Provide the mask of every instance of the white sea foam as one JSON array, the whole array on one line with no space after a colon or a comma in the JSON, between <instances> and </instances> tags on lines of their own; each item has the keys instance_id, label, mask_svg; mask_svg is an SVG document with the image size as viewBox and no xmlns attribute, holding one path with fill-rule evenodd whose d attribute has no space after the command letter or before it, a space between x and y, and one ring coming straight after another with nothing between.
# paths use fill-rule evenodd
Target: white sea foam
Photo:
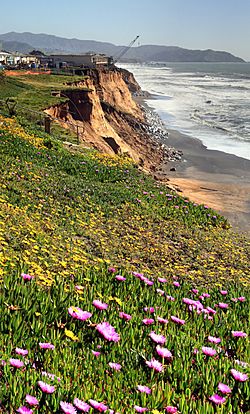
<instances>
[{"instance_id":1,"label":"white sea foam","mask_svg":"<svg viewBox=\"0 0 250 414\"><path fill-rule=\"evenodd\" d=\"M219 150L245 158L250 160L250 64L174 64L153 64L149 65L133 64L125 64L121 65L132 72L142 88L153 95L155 99L148 99L148 104L157 111L166 124L168 128L175 129L200 139L210 149Z\"/></svg>"}]
</instances>

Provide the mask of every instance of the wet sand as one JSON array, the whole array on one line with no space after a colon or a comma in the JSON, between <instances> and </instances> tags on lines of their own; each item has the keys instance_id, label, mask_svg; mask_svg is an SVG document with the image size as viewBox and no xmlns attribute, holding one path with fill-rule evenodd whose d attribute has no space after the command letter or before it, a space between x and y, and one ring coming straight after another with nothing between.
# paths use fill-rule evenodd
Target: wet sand
<instances>
[{"instance_id":1,"label":"wet sand","mask_svg":"<svg viewBox=\"0 0 250 414\"><path fill-rule=\"evenodd\" d=\"M196 139L173 130L169 130L169 137L166 142L166 145L183 151L182 162L169 163L163 167L163 171L169 179L169 184L175 188L181 190L182 194L196 202L205 204L213 208L228 218L234 230L242 232L250 236L250 160L245 159L229 154L220 151L207 149L198 138ZM170 171L171 167L176 167L176 171Z\"/></svg>"}]
</instances>

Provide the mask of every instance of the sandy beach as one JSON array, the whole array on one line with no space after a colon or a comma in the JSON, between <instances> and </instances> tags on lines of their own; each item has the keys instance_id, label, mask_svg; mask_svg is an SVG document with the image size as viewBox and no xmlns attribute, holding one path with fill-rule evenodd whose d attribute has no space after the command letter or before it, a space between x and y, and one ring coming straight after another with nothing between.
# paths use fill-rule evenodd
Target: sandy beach
<instances>
[{"instance_id":1,"label":"sandy beach","mask_svg":"<svg viewBox=\"0 0 250 414\"><path fill-rule=\"evenodd\" d=\"M183 152L182 161L170 162L160 166L159 172L159 180L161 176L168 179L167 185L171 187L193 201L213 208L228 219L233 229L250 237L250 160L234 155L217 150L211 150L206 147L198 137L194 138L175 130L169 129L166 126L168 133L168 138L164 142L167 147L172 147ZM135 101L143 107L155 113L155 109L148 104L148 99L155 99L153 95L145 92L146 96L138 96L134 97ZM171 171L174 167L176 171Z\"/></svg>"},{"instance_id":2,"label":"sandy beach","mask_svg":"<svg viewBox=\"0 0 250 414\"><path fill-rule=\"evenodd\" d=\"M246 233L250 237L250 149L248 129L250 125L248 95L249 66L241 66L226 64L201 65L197 63L189 64L179 63L166 64L152 64L143 66L127 65L127 69L134 73L135 78L146 93L136 97L138 103L149 109L154 113L161 116L162 121L169 133L169 138L161 137L157 132L157 120L152 122L156 132L156 138L167 146L183 152L182 161L167 162L159 167L156 176L162 176L174 188L181 191L183 195L196 202L205 204L215 209L228 219L234 230ZM190 131L184 134L177 131Z\"/></svg>"},{"instance_id":3,"label":"sandy beach","mask_svg":"<svg viewBox=\"0 0 250 414\"><path fill-rule=\"evenodd\" d=\"M181 190L182 194L196 202L205 204L213 208L228 218L234 230L250 235L250 160L245 159L219 151L207 149L198 138L196 139L173 130L169 130L169 137L166 143L169 146L183 151L182 162L169 163L163 167L163 171L169 179L169 184L178 190ZM175 166L176 171L169 171Z\"/></svg>"}]
</instances>

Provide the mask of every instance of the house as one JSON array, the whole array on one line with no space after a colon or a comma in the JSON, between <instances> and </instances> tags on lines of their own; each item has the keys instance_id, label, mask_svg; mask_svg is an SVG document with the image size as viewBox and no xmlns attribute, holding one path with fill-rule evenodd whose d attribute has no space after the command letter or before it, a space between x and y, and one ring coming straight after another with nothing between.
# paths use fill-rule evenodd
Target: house
<instances>
[{"instance_id":1,"label":"house","mask_svg":"<svg viewBox=\"0 0 250 414\"><path fill-rule=\"evenodd\" d=\"M103 54L87 53L88 54L78 55L51 55L50 58L52 61L52 66L57 67L55 68L67 67L71 66L72 67L79 67L94 68L98 66L107 66L110 64L111 58Z\"/></svg>"},{"instance_id":2,"label":"house","mask_svg":"<svg viewBox=\"0 0 250 414\"><path fill-rule=\"evenodd\" d=\"M4 51L0 51L0 64L4 65L8 64L8 62L11 58L12 54L8 52Z\"/></svg>"},{"instance_id":3,"label":"house","mask_svg":"<svg viewBox=\"0 0 250 414\"><path fill-rule=\"evenodd\" d=\"M20 54L18 64L26 65L28 66L32 64L39 64L40 62L39 58L33 55L30 55Z\"/></svg>"},{"instance_id":4,"label":"house","mask_svg":"<svg viewBox=\"0 0 250 414\"><path fill-rule=\"evenodd\" d=\"M7 65L14 66L18 65L25 66L29 66L34 63L36 64L39 63L39 59L32 55L28 55L16 52L11 53L6 51L0 51L0 63L3 65Z\"/></svg>"}]
</instances>

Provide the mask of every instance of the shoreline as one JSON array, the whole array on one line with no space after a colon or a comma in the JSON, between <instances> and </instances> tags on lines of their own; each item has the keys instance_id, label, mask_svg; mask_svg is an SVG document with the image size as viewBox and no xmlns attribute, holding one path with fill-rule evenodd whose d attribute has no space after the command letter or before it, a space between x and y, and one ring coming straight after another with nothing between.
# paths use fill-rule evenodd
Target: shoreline
<instances>
[{"instance_id":1,"label":"shoreline","mask_svg":"<svg viewBox=\"0 0 250 414\"><path fill-rule=\"evenodd\" d=\"M167 124L163 123L168 133L168 138L163 139L164 146L173 148L183 153L181 160L168 162L156 167L158 172L163 178L167 179L166 185L174 189L195 202L207 205L226 217L234 230L244 234L249 237L250 235L250 160L234 155L217 150L211 150L206 147L199 138L194 138L184 134L176 130L168 129ZM136 102L146 109L154 112L161 119L156 110L145 101L149 98L142 95L135 98Z\"/></svg>"},{"instance_id":2,"label":"shoreline","mask_svg":"<svg viewBox=\"0 0 250 414\"><path fill-rule=\"evenodd\" d=\"M228 219L234 230L250 235L250 160L249 160L217 150L210 150L203 144L201 140L185 135L173 130L168 130L169 136L166 142L170 145L183 152L183 156L181 162L163 166L163 171L169 179L169 184L180 190L186 196L192 200L199 203L206 204L216 210ZM173 166L177 170L169 171Z\"/></svg>"}]
</instances>

